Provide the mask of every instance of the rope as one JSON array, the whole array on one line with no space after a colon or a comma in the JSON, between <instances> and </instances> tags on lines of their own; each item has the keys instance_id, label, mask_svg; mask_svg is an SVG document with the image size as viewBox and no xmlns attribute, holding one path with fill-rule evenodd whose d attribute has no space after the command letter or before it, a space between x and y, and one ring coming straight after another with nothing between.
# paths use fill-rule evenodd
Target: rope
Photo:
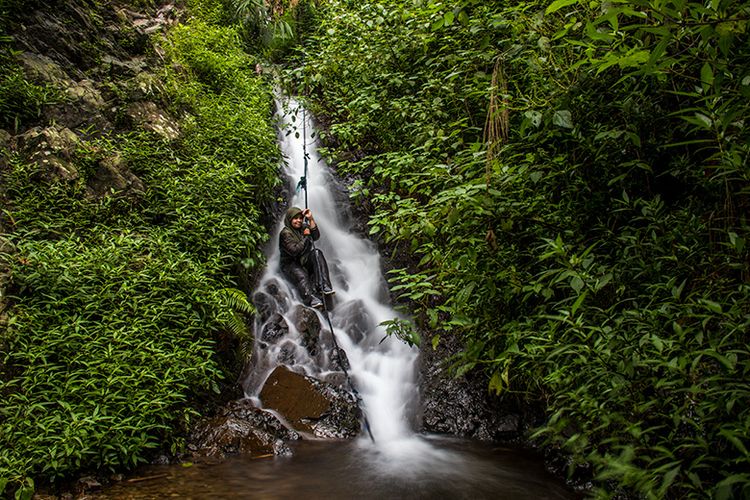
<instances>
[{"instance_id":1,"label":"rope","mask_svg":"<svg viewBox=\"0 0 750 500\"><path fill-rule=\"evenodd\" d=\"M308 155L306 145L307 136L306 135L306 108L303 107L303 137L302 135L303 143L304 172L303 178L299 181L303 184L305 193L305 208L308 208L308 192L307 187L308 165Z\"/></svg>"},{"instance_id":2,"label":"rope","mask_svg":"<svg viewBox=\"0 0 750 500\"><path fill-rule=\"evenodd\" d=\"M373 443L375 442L366 413L363 408L363 401L359 393L354 385L345 365L341 360L341 352L343 352L338 345L327 307L323 299L324 307L323 316L326 318L331 332L334 346L339 357L339 365L344 373L351 391L357 400L357 403L362 413L364 427Z\"/></svg>"},{"instance_id":3,"label":"rope","mask_svg":"<svg viewBox=\"0 0 750 500\"><path fill-rule=\"evenodd\" d=\"M340 367L344 373L350 389L357 401L357 404L361 411L364 427L373 443L375 442L366 413L363 408L364 404L360 394L354 385L351 377L345 365L341 360L341 352L345 352L339 347L326 303L325 297L323 297L323 315L327 321L332 336L334 347L338 356ZM308 155L306 145L306 108L303 107L303 133L302 137L303 141L304 174L298 183L297 188L303 188L305 193L305 208L308 208L308 192L307 188L308 166ZM315 250L315 244L312 240L312 249Z\"/></svg>"}]
</instances>

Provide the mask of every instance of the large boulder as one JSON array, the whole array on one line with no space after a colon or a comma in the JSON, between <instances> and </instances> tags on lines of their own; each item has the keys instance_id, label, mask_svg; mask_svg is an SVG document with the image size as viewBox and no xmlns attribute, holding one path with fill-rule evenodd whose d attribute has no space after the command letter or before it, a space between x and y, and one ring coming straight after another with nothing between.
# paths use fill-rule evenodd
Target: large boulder
<instances>
[{"instance_id":1,"label":"large boulder","mask_svg":"<svg viewBox=\"0 0 750 500\"><path fill-rule=\"evenodd\" d=\"M283 441L300 439L299 433L288 429L272 414L255 407L250 400L245 399L230 402L221 409L215 417L201 420L191 432L188 448L194 457L208 456L222 458L232 454L244 453L257 456L270 454L283 455L292 453Z\"/></svg>"},{"instance_id":2,"label":"large boulder","mask_svg":"<svg viewBox=\"0 0 750 500\"><path fill-rule=\"evenodd\" d=\"M260 398L264 408L271 409L281 414L287 423L300 432L323 438L352 438L359 434L360 426L360 411L355 397L342 389L316 379L295 373L283 366L279 366L269 376L260 394Z\"/></svg>"}]
</instances>

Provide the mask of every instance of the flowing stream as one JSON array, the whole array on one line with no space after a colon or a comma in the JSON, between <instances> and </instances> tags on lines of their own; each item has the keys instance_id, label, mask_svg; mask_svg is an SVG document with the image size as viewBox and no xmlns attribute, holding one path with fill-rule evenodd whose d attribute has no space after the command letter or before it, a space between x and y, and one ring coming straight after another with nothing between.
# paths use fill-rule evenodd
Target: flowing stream
<instances>
[{"instance_id":1,"label":"flowing stream","mask_svg":"<svg viewBox=\"0 0 750 500\"><path fill-rule=\"evenodd\" d=\"M417 381L417 350L394 337L387 337L381 322L401 317L388 304L388 289L381 273L380 258L374 245L349 231L348 198L317 153L311 120L302 124L303 113L292 99L280 104L282 126L280 138L292 194L290 205L305 207L304 191L293 189L305 171L303 144L308 145L308 203L322 232L316 246L324 252L329 264L337 304L330 315L339 346L345 351L350 364L349 373L358 391L374 438L374 444L365 433L353 441L305 441L290 443L294 455L260 459L238 456L213 465L177 466L152 466L141 472L145 480L121 483L98 495L110 498L302 498L323 499L440 498L557 499L576 497L561 483L546 472L541 460L520 450L512 450L459 439L420 435L414 432L419 401ZM323 379L338 371L325 352L313 358L305 348L290 316L300 299L279 273L278 226L271 243L268 267L257 289L272 290L288 325L288 333L274 343L262 343L264 324L257 324L253 370L245 384L246 396L261 404L258 395L267 376L280 362L301 373ZM319 313L324 330L329 327Z\"/></svg>"}]
</instances>

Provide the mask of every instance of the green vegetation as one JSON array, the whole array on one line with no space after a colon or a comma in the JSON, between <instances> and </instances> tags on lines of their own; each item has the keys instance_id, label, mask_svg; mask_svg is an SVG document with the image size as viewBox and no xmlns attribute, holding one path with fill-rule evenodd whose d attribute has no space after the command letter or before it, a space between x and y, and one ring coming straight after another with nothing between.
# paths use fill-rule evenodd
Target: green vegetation
<instances>
[{"instance_id":1,"label":"green vegetation","mask_svg":"<svg viewBox=\"0 0 750 500\"><path fill-rule=\"evenodd\" d=\"M750 495L750 392L747 381L750 370L750 256L749 252L750 164L750 46L748 39L749 6L737 0L705 2L641 0L486 3L475 0L331 1L320 8L318 28L305 40L301 67L292 71L328 124L329 153L340 172L360 175L353 199L372 207L371 232L394 251L414 254L416 266L391 273L392 290L411 303L423 328L434 332L433 345L448 335L459 336L465 348L452 362L456 375L483 369L490 389L502 397L543 402L549 418L533 435L572 454L575 463L593 463L600 497L629 492L652 498L738 498Z\"/></svg>"},{"instance_id":2,"label":"green vegetation","mask_svg":"<svg viewBox=\"0 0 750 500\"><path fill-rule=\"evenodd\" d=\"M233 291L239 275L255 272L264 262L260 248L269 235L259 218L278 181L279 154L271 118L271 88L253 72L255 63L242 49L236 27L211 23L211 18L196 17L157 40L164 50L164 66L147 87L148 97L182 117L180 138L171 141L151 132L121 132L95 138L83 132L72 160L79 177L70 180L47 175L41 165L13 152L7 169L0 173L6 203L2 215L7 234L0 236L14 251L0 255L1 266L11 270L10 302L0 336L0 491L13 491L26 499L34 492L34 478L52 482L84 470L121 470L143 462L157 449L180 450L187 425L198 413L196 407L218 388L231 369L213 350L217 336L243 332L234 313L251 307ZM101 167L110 164L124 165L142 181L144 187L95 196L89 186ZM211 13L221 2L200 2ZM13 120L22 122L30 118L19 113Z\"/></svg>"}]
</instances>

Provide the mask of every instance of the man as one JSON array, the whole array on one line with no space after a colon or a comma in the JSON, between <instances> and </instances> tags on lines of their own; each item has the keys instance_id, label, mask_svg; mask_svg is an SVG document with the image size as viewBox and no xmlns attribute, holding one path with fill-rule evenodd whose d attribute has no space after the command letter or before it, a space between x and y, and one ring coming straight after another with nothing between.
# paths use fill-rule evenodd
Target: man
<instances>
[{"instance_id":1,"label":"man","mask_svg":"<svg viewBox=\"0 0 750 500\"><path fill-rule=\"evenodd\" d=\"M296 287L302 296L303 302L307 305L317 309L323 309L323 302L315 293L315 288L310 278L312 276L320 292L327 296L335 293L331 287L328 269L325 259L321 251L313 247L313 241L320 239L320 232L309 207L304 210L297 207L290 207L286 213L279 241L281 270Z\"/></svg>"}]
</instances>

